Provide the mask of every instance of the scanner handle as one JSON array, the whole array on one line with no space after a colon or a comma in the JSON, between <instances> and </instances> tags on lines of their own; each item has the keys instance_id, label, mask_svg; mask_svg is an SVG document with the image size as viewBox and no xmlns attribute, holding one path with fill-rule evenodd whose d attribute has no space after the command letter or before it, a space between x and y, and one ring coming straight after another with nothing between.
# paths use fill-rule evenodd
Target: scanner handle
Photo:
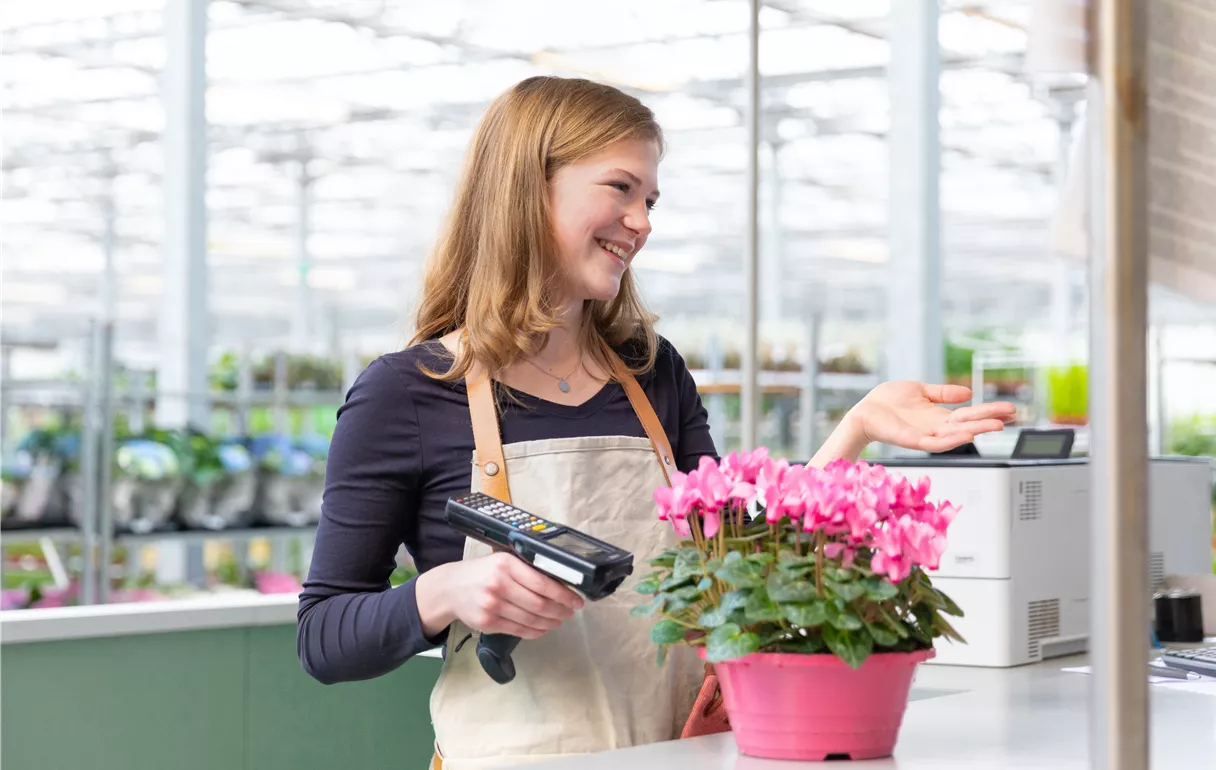
<instances>
[{"instance_id":1,"label":"scanner handle","mask_svg":"<svg viewBox=\"0 0 1216 770\"><path fill-rule=\"evenodd\" d=\"M519 637L507 634L484 634L480 636L477 646L477 657L486 673L498 684L507 684L515 678L516 672L511 654L521 641Z\"/></svg>"}]
</instances>

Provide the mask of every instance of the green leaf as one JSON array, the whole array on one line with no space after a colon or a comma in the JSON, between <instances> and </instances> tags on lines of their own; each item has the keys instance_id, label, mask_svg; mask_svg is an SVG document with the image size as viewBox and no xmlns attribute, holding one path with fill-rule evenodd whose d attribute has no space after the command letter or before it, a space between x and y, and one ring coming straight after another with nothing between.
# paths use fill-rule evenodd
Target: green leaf
<instances>
[{"instance_id":1,"label":"green leaf","mask_svg":"<svg viewBox=\"0 0 1216 770\"><path fill-rule=\"evenodd\" d=\"M649 565L655 567L661 567L669 569L674 568L676 559L676 551L672 550L668 550L649 561Z\"/></svg>"},{"instance_id":2,"label":"green leaf","mask_svg":"<svg viewBox=\"0 0 1216 770\"><path fill-rule=\"evenodd\" d=\"M660 589L660 581L656 578L648 578L637 585L634 590L638 593L644 595L652 595L658 593Z\"/></svg>"},{"instance_id":3,"label":"green leaf","mask_svg":"<svg viewBox=\"0 0 1216 770\"><path fill-rule=\"evenodd\" d=\"M876 601L886 601L891 599L898 595L899 591L897 587L885 579L877 577L869 577L860 582L868 597Z\"/></svg>"},{"instance_id":4,"label":"green leaf","mask_svg":"<svg viewBox=\"0 0 1216 770\"><path fill-rule=\"evenodd\" d=\"M704 577L696 586L697 590L701 592L707 591L713 584L712 578Z\"/></svg>"},{"instance_id":5,"label":"green leaf","mask_svg":"<svg viewBox=\"0 0 1216 770\"><path fill-rule=\"evenodd\" d=\"M828 624L838 629L848 631L855 631L862 628L862 620L849 610L842 610L833 602L828 602L825 606Z\"/></svg>"},{"instance_id":6,"label":"green leaf","mask_svg":"<svg viewBox=\"0 0 1216 770\"><path fill-rule=\"evenodd\" d=\"M728 623L714 629L707 639L707 658L709 662L719 662L743 657L759 649L759 638L755 633L745 632L736 624Z\"/></svg>"},{"instance_id":7,"label":"green leaf","mask_svg":"<svg viewBox=\"0 0 1216 770\"><path fill-rule=\"evenodd\" d=\"M913 614L920 630L927 633L932 629L936 615L932 608L920 604L913 607Z\"/></svg>"},{"instance_id":8,"label":"green leaf","mask_svg":"<svg viewBox=\"0 0 1216 770\"><path fill-rule=\"evenodd\" d=\"M793 604L782 604L782 610L786 619L798 626L805 628L810 628L822 625L827 619L827 612L825 604L821 599L807 603Z\"/></svg>"},{"instance_id":9,"label":"green leaf","mask_svg":"<svg viewBox=\"0 0 1216 770\"><path fill-rule=\"evenodd\" d=\"M731 585L739 587L753 587L761 585L763 581L765 569L764 565L740 559L732 561L728 558L724 566L715 573L715 577Z\"/></svg>"},{"instance_id":10,"label":"green leaf","mask_svg":"<svg viewBox=\"0 0 1216 770\"><path fill-rule=\"evenodd\" d=\"M669 644L683 641L685 634L684 628L671 619L665 619L658 622L651 630L650 638L653 643L660 644Z\"/></svg>"},{"instance_id":11,"label":"green leaf","mask_svg":"<svg viewBox=\"0 0 1216 770\"><path fill-rule=\"evenodd\" d=\"M733 537L728 537L724 538L724 542L729 546L737 546L756 542L769 536L769 532L766 525L764 528L757 531L750 531L745 530L743 535L737 538Z\"/></svg>"},{"instance_id":12,"label":"green leaf","mask_svg":"<svg viewBox=\"0 0 1216 770\"><path fill-rule=\"evenodd\" d=\"M752 591L745 608L745 616L748 623L756 623L771 622L781 620L784 616L781 607L772 601L767 592L762 586Z\"/></svg>"},{"instance_id":13,"label":"green leaf","mask_svg":"<svg viewBox=\"0 0 1216 770\"><path fill-rule=\"evenodd\" d=\"M664 595L668 601L667 612L672 613L678 612L685 609L700 598L701 592L694 586L685 586L671 593Z\"/></svg>"},{"instance_id":14,"label":"green leaf","mask_svg":"<svg viewBox=\"0 0 1216 770\"><path fill-rule=\"evenodd\" d=\"M815 587L806 581L798 580L783 571L778 570L770 573L766 582L766 590L772 601L781 603L788 602L796 603L808 601L815 597L816 593Z\"/></svg>"},{"instance_id":15,"label":"green leaf","mask_svg":"<svg viewBox=\"0 0 1216 770\"><path fill-rule=\"evenodd\" d=\"M701 555L696 548L684 548L679 551L676 557L674 568L673 578L678 580L687 579L702 575Z\"/></svg>"},{"instance_id":16,"label":"green leaf","mask_svg":"<svg viewBox=\"0 0 1216 770\"><path fill-rule=\"evenodd\" d=\"M964 617L964 612L948 595L938 590L934 589L936 593L945 605L942 611L955 617Z\"/></svg>"},{"instance_id":17,"label":"green leaf","mask_svg":"<svg viewBox=\"0 0 1216 770\"><path fill-rule=\"evenodd\" d=\"M776 561L776 557L772 553L765 551L766 552L748 554L745 558L745 561L764 566L771 565Z\"/></svg>"},{"instance_id":18,"label":"green leaf","mask_svg":"<svg viewBox=\"0 0 1216 770\"><path fill-rule=\"evenodd\" d=\"M678 578L674 575L673 575L661 583L659 587L661 591L670 591L692 583L692 576Z\"/></svg>"},{"instance_id":19,"label":"green leaf","mask_svg":"<svg viewBox=\"0 0 1216 770\"><path fill-rule=\"evenodd\" d=\"M828 587L838 596L846 602L851 602L859 598L865 594L865 589L863 585L855 582L843 583L829 580L825 581Z\"/></svg>"},{"instance_id":20,"label":"green leaf","mask_svg":"<svg viewBox=\"0 0 1216 770\"><path fill-rule=\"evenodd\" d=\"M946 604L936 590L919 582L913 583L911 594L911 601L913 605L920 606L927 606L935 610L945 610Z\"/></svg>"},{"instance_id":21,"label":"green leaf","mask_svg":"<svg viewBox=\"0 0 1216 770\"><path fill-rule=\"evenodd\" d=\"M695 601L700 598L702 591L696 586L684 586L674 591L669 594L670 599L674 602L682 602L686 604Z\"/></svg>"},{"instance_id":22,"label":"green leaf","mask_svg":"<svg viewBox=\"0 0 1216 770\"><path fill-rule=\"evenodd\" d=\"M840 583L844 583L852 581L858 577L857 573L852 568L829 568L825 570L825 575L830 579Z\"/></svg>"},{"instance_id":23,"label":"green leaf","mask_svg":"<svg viewBox=\"0 0 1216 770\"><path fill-rule=\"evenodd\" d=\"M907 639L909 635L906 625L900 618L884 605L878 605L879 612L881 617L890 629L892 630L903 639Z\"/></svg>"},{"instance_id":24,"label":"green leaf","mask_svg":"<svg viewBox=\"0 0 1216 770\"><path fill-rule=\"evenodd\" d=\"M745 588L730 591L723 595L719 606L728 617L733 613L745 609L753 589Z\"/></svg>"},{"instance_id":25,"label":"green leaf","mask_svg":"<svg viewBox=\"0 0 1216 770\"><path fill-rule=\"evenodd\" d=\"M738 551L730 551L725 555L723 563L724 565L730 565L740 561L743 559L743 554Z\"/></svg>"},{"instance_id":26,"label":"green leaf","mask_svg":"<svg viewBox=\"0 0 1216 770\"><path fill-rule=\"evenodd\" d=\"M815 566L814 560L807 557L801 557L801 558L777 563L780 572L793 578L803 577L814 570Z\"/></svg>"},{"instance_id":27,"label":"green leaf","mask_svg":"<svg viewBox=\"0 0 1216 770\"><path fill-rule=\"evenodd\" d=\"M728 622L729 613L720 606L710 608L704 611L697 620L697 624L703 627L710 628L716 628Z\"/></svg>"},{"instance_id":28,"label":"green leaf","mask_svg":"<svg viewBox=\"0 0 1216 770\"><path fill-rule=\"evenodd\" d=\"M900 639L899 635L889 629L874 623L866 623L866 628L875 643L880 647L891 647L897 645Z\"/></svg>"},{"instance_id":29,"label":"green leaf","mask_svg":"<svg viewBox=\"0 0 1216 770\"><path fill-rule=\"evenodd\" d=\"M636 605L630 610L630 615L634 617L644 617L653 614L654 608L653 603L648 603L646 604Z\"/></svg>"},{"instance_id":30,"label":"green leaf","mask_svg":"<svg viewBox=\"0 0 1216 770\"><path fill-rule=\"evenodd\" d=\"M945 618L940 615L935 615L932 627L936 631L941 635L954 641L965 644L966 640L961 636Z\"/></svg>"},{"instance_id":31,"label":"green leaf","mask_svg":"<svg viewBox=\"0 0 1216 770\"><path fill-rule=\"evenodd\" d=\"M839 630L830 626L825 626L823 632L823 638L829 649L853 669L858 669L873 650L873 639L868 633L862 632Z\"/></svg>"}]
</instances>

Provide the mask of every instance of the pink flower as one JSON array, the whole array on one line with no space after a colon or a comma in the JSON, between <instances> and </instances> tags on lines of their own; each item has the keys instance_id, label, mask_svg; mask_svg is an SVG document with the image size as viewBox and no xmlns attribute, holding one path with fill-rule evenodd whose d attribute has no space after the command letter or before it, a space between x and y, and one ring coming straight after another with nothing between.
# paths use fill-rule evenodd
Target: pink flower
<instances>
[{"instance_id":1,"label":"pink flower","mask_svg":"<svg viewBox=\"0 0 1216 770\"><path fill-rule=\"evenodd\" d=\"M787 460L781 459L776 461L770 460L761 467L755 480L755 485L761 496L765 496L769 488L782 485L787 474L792 467L803 467L801 466L791 466Z\"/></svg>"},{"instance_id":2,"label":"pink flower","mask_svg":"<svg viewBox=\"0 0 1216 770\"><path fill-rule=\"evenodd\" d=\"M292 594L302 592L302 586L294 575L272 572L261 572L255 575L255 582L257 590L263 594L278 594L283 593Z\"/></svg>"},{"instance_id":3,"label":"pink flower","mask_svg":"<svg viewBox=\"0 0 1216 770\"><path fill-rule=\"evenodd\" d=\"M766 447L761 447L752 452L733 452L721 461L721 472L733 481L755 485L761 474L768 464L772 463L768 456L768 451Z\"/></svg>"},{"instance_id":4,"label":"pink flower","mask_svg":"<svg viewBox=\"0 0 1216 770\"><path fill-rule=\"evenodd\" d=\"M5 611L25 608L29 602L30 596L29 590L24 588L16 588L12 589L6 589L0 592L0 609Z\"/></svg>"},{"instance_id":5,"label":"pink flower","mask_svg":"<svg viewBox=\"0 0 1216 770\"><path fill-rule=\"evenodd\" d=\"M699 496L690 483L688 475L680 472L676 472L671 475L671 487L658 487L654 493L654 498L659 510L659 520L671 520L676 533L682 538L691 537L691 532L687 518L699 501Z\"/></svg>"},{"instance_id":6,"label":"pink flower","mask_svg":"<svg viewBox=\"0 0 1216 770\"><path fill-rule=\"evenodd\" d=\"M897 528L877 530L874 534L874 553L871 563L871 568L874 573L880 575L886 575L892 583L899 583L910 574L912 566L910 559L903 554L903 546Z\"/></svg>"},{"instance_id":7,"label":"pink flower","mask_svg":"<svg viewBox=\"0 0 1216 770\"><path fill-rule=\"evenodd\" d=\"M689 474L689 483L696 490L703 513L718 512L730 502L748 502L755 496L755 486L751 483L732 479L725 474L711 457L701 457L698 469Z\"/></svg>"},{"instance_id":8,"label":"pink flower","mask_svg":"<svg viewBox=\"0 0 1216 770\"><path fill-rule=\"evenodd\" d=\"M825 543L824 552L828 559L842 558L841 565L846 568L851 567L854 562L856 553L855 549L843 543L836 542Z\"/></svg>"}]
</instances>

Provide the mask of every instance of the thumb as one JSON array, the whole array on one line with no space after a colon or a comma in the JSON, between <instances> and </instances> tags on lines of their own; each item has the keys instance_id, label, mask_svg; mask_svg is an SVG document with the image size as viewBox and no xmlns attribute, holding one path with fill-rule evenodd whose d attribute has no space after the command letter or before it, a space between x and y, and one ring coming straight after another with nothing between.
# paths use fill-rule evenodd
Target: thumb
<instances>
[{"instance_id":1,"label":"thumb","mask_svg":"<svg viewBox=\"0 0 1216 770\"><path fill-rule=\"evenodd\" d=\"M935 403L951 404L964 403L972 397L972 390L965 386L949 384L924 384L923 389L924 395L931 401Z\"/></svg>"}]
</instances>

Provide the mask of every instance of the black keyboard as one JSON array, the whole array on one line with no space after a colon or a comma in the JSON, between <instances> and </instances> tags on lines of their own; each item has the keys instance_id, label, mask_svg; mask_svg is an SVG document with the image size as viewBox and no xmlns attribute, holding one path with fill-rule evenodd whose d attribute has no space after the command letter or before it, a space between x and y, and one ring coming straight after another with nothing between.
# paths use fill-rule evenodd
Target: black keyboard
<instances>
[{"instance_id":1,"label":"black keyboard","mask_svg":"<svg viewBox=\"0 0 1216 770\"><path fill-rule=\"evenodd\" d=\"M1209 647L1185 650L1168 650L1162 654L1160 660L1167 665L1174 668L1189 671L1210 677L1216 677L1216 647Z\"/></svg>"}]
</instances>

